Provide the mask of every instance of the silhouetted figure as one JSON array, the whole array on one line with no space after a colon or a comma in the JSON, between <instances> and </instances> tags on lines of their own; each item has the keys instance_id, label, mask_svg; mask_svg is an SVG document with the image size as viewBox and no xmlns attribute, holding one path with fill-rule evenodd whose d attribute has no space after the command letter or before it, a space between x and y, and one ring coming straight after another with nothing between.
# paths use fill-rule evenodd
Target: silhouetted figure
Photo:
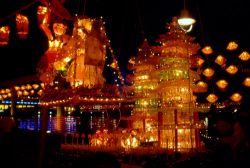
<instances>
[{"instance_id":1,"label":"silhouetted figure","mask_svg":"<svg viewBox=\"0 0 250 168\"><path fill-rule=\"evenodd\" d=\"M91 133L90 126L90 113L86 112L83 112L80 116L80 120L81 124L80 122L79 134L81 138L83 133L84 135L84 140L83 138L84 144L89 144L89 136L87 136Z\"/></svg>"}]
</instances>

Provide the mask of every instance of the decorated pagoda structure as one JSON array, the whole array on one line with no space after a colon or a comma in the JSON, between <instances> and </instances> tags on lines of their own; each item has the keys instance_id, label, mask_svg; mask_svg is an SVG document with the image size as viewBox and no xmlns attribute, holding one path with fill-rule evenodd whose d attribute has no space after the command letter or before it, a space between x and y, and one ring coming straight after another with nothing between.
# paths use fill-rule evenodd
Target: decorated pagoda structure
<instances>
[{"instance_id":1,"label":"decorated pagoda structure","mask_svg":"<svg viewBox=\"0 0 250 168\"><path fill-rule=\"evenodd\" d=\"M196 54L200 47L198 43L194 43L194 38L187 35L180 27L174 17L172 22L166 26L170 30L165 34L160 35L159 40L158 38L159 45L150 47L145 40L138 53L137 63L135 61L134 88L135 107L133 111L134 123L133 128L143 132L146 136L148 132L151 132L145 141L151 141L158 142L158 147L171 149L178 151L187 150L199 147L199 136L198 131L202 126L199 121L196 105L196 98L193 93L193 90L197 90L195 82L199 80L199 73L191 69L196 59Z\"/></svg>"}]
</instances>

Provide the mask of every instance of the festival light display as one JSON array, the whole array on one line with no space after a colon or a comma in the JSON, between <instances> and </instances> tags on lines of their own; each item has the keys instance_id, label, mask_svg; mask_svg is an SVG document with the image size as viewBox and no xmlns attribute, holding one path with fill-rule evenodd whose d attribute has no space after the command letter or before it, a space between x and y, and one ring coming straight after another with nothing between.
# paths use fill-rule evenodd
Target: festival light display
<instances>
[{"instance_id":1,"label":"festival light display","mask_svg":"<svg viewBox=\"0 0 250 168\"><path fill-rule=\"evenodd\" d=\"M134 120L133 128L137 129L145 135L150 131L151 137L142 136L149 141L157 141L159 146L158 147L171 149L178 151L186 150L198 147L198 136L197 131L201 126L198 122L195 103L195 97L192 90L196 87L194 83L200 79L198 73L190 69L190 65L191 59L195 59L194 55L195 55L199 48L198 44L193 43L194 38L188 36L178 25L175 17L170 25L168 25L169 32L165 34L160 35L158 41L161 45L151 47L145 42L139 50L138 60L135 65L135 74L134 78L135 94L135 108L133 112Z\"/></svg>"}]
</instances>

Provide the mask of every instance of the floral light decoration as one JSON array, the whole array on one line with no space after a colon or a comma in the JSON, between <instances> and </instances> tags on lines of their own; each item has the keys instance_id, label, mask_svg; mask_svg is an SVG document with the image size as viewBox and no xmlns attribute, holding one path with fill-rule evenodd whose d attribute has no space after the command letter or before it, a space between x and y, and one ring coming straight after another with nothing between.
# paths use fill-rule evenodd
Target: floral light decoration
<instances>
[{"instance_id":1,"label":"floral light decoration","mask_svg":"<svg viewBox=\"0 0 250 168\"><path fill-rule=\"evenodd\" d=\"M230 74L233 75L237 73L238 72L238 68L234 65L230 65L227 69L226 67L226 71Z\"/></svg>"},{"instance_id":2,"label":"floral light decoration","mask_svg":"<svg viewBox=\"0 0 250 168\"><path fill-rule=\"evenodd\" d=\"M222 79L220 81L219 79L216 83L216 84L219 88L223 90L227 88L228 84L228 82L226 80Z\"/></svg>"},{"instance_id":3,"label":"floral light decoration","mask_svg":"<svg viewBox=\"0 0 250 168\"><path fill-rule=\"evenodd\" d=\"M227 59L223 56L222 55L218 55L215 60L215 64L216 63L221 66L224 66L226 62Z\"/></svg>"},{"instance_id":4,"label":"floral light decoration","mask_svg":"<svg viewBox=\"0 0 250 168\"><path fill-rule=\"evenodd\" d=\"M209 55L213 53L213 50L211 46L206 46L201 50L205 55Z\"/></svg>"},{"instance_id":5,"label":"floral light decoration","mask_svg":"<svg viewBox=\"0 0 250 168\"><path fill-rule=\"evenodd\" d=\"M28 17L20 14L16 14L16 23L17 33L19 37L19 38L24 39L26 39L28 35L29 27L29 22Z\"/></svg>"},{"instance_id":6,"label":"floral light decoration","mask_svg":"<svg viewBox=\"0 0 250 168\"><path fill-rule=\"evenodd\" d=\"M239 58L243 61L248 61L250 57L250 55L247 51L243 51L239 56Z\"/></svg>"},{"instance_id":7,"label":"floral light decoration","mask_svg":"<svg viewBox=\"0 0 250 168\"><path fill-rule=\"evenodd\" d=\"M243 83L246 87L250 87L250 77L246 77L243 82Z\"/></svg>"},{"instance_id":8,"label":"floral light decoration","mask_svg":"<svg viewBox=\"0 0 250 168\"><path fill-rule=\"evenodd\" d=\"M233 41L229 42L229 43L227 47L227 51L228 50L232 51L237 49L238 48L238 44L236 42Z\"/></svg>"},{"instance_id":9,"label":"floral light decoration","mask_svg":"<svg viewBox=\"0 0 250 168\"><path fill-rule=\"evenodd\" d=\"M230 98L232 101L237 102L241 101L242 99L242 95L238 93L235 93L231 95Z\"/></svg>"},{"instance_id":10,"label":"floral light decoration","mask_svg":"<svg viewBox=\"0 0 250 168\"><path fill-rule=\"evenodd\" d=\"M8 26L4 26L0 28L0 46L4 46L8 44L9 42L10 27Z\"/></svg>"},{"instance_id":11,"label":"floral light decoration","mask_svg":"<svg viewBox=\"0 0 250 168\"><path fill-rule=\"evenodd\" d=\"M211 103L215 103L218 99L218 98L219 97L214 94L209 94L206 99L207 99L207 101Z\"/></svg>"}]
</instances>

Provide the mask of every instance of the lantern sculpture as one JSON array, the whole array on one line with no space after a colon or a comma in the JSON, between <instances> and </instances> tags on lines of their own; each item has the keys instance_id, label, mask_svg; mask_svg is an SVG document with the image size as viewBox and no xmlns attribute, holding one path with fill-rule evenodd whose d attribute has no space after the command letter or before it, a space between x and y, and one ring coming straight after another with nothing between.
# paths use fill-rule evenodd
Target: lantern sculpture
<instances>
[{"instance_id":1,"label":"lantern sculpture","mask_svg":"<svg viewBox=\"0 0 250 168\"><path fill-rule=\"evenodd\" d=\"M233 41L229 42L229 43L227 47L227 51L228 50L232 51L237 49L238 48L238 44L236 42Z\"/></svg>"},{"instance_id":2,"label":"lantern sculpture","mask_svg":"<svg viewBox=\"0 0 250 168\"><path fill-rule=\"evenodd\" d=\"M238 72L238 68L234 65L230 65L227 69L226 67L226 71L230 74L233 75Z\"/></svg>"},{"instance_id":3,"label":"lantern sculpture","mask_svg":"<svg viewBox=\"0 0 250 168\"><path fill-rule=\"evenodd\" d=\"M248 52L244 51L239 55L239 58L243 61L248 61L250 57L250 54Z\"/></svg>"},{"instance_id":4,"label":"lantern sculpture","mask_svg":"<svg viewBox=\"0 0 250 168\"><path fill-rule=\"evenodd\" d=\"M215 72L212 68L207 68L203 71L203 75L209 78L213 76Z\"/></svg>"},{"instance_id":5,"label":"lantern sculpture","mask_svg":"<svg viewBox=\"0 0 250 168\"><path fill-rule=\"evenodd\" d=\"M214 94L209 94L206 99L207 99L207 101L211 103L215 103L218 99L218 98L219 97Z\"/></svg>"},{"instance_id":6,"label":"lantern sculpture","mask_svg":"<svg viewBox=\"0 0 250 168\"><path fill-rule=\"evenodd\" d=\"M29 29L29 21L27 17L23 15L19 14L17 14L16 17L16 23L17 33L19 37L19 38L23 39L27 38Z\"/></svg>"},{"instance_id":7,"label":"lantern sculpture","mask_svg":"<svg viewBox=\"0 0 250 168\"><path fill-rule=\"evenodd\" d=\"M218 80L216 83L216 84L219 88L223 90L226 89L227 85L228 87L228 82L225 80Z\"/></svg>"},{"instance_id":8,"label":"lantern sculpture","mask_svg":"<svg viewBox=\"0 0 250 168\"><path fill-rule=\"evenodd\" d=\"M8 44L9 42L9 36L10 30L9 26L4 26L0 28L0 46L4 46Z\"/></svg>"},{"instance_id":9,"label":"lantern sculpture","mask_svg":"<svg viewBox=\"0 0 250 168\"><path fill-rule=\"evenodd\" d=\"M242 95L238 93L235 93L231 95L230 99L235 102L239 102L242 98Z\"/></svg>"},{"instance_id":10,"label":"lantern sculpture","mask_svg":"<svg viewBox=\"0 0 250 168\"><path fill-rule=\"evenodd\" d=\"M201 50L205 55L209 55L213 53L213 48L212 50L211 46L206 46Z\"/></svg>"},{"instance_id":11,"label":"lantern sculpture","mask_svg":"<svg viewBox=\"0 0 250 168\"><path fill-rule=\"evenodd\" d=\"M245 78L245 80L243 82L244 85L248 87L250 87L250 77L249 77Z\"/></svg>"},{"instance_id":12,"label":"lantern sculpture","mask_svg":"<svg viewBox=\"0 0 250 168\"><path fill-rule=\"evenodd\" d=\"M226 62L226 58L221 55L218 55L215 60L215 63L221 66L224 66Z\"/></svg>"}]
</instances>

